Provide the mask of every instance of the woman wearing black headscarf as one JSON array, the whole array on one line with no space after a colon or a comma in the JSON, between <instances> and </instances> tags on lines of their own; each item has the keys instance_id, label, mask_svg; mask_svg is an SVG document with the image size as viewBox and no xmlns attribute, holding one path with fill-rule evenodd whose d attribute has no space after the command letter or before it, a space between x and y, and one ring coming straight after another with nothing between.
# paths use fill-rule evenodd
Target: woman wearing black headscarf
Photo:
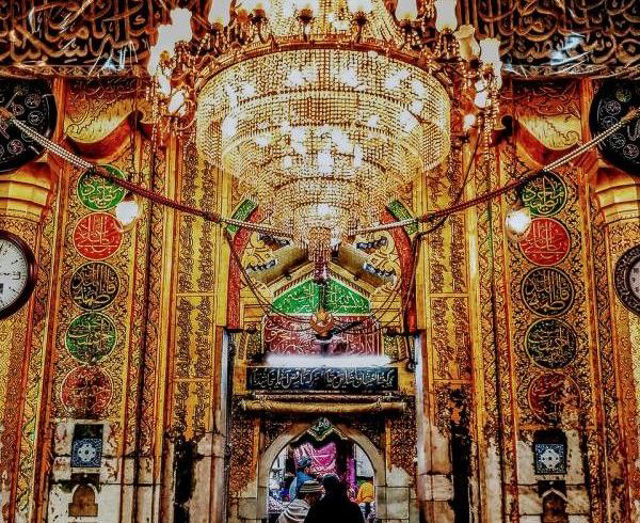
<instances>
[{"instance_id":1,"label":"woman wearing black headscarf","mask_svg":"<svg viewBox=\"0 0 640 523\"><path fill-rule=\"evenodd\" d=\"M321 500L311 507L303 523L364 523L364 519L361 511L357 504L350 501L347 495L345 486L341 484L337 476L332 474L324 477L322 483L325 490L325 494Z\"/></svg>"}]
</instances>

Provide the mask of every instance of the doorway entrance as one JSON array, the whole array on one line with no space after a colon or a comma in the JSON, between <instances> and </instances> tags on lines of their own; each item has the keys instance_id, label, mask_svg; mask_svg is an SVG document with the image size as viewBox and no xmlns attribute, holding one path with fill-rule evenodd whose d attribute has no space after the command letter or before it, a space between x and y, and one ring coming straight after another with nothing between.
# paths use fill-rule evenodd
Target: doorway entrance
<instances>
[{"instance_id":1,"label":"doorway entrance","mask_svg":"<svg viewBox=\"0 0 640 523\"><path fill-rule=\"evenodd\" d=\"M308 430L285 446L274 461L269 474L268 514L270 523L275 523L279 515L296 496L296 492L301 486L296 474L303 466L306 473L319 481L327 474L336 474L343 484L350 499L358 504L366 521L376 521L376 496L373 464L364 450L357 443L334 430L327 436L320 438L312 431Z\"/></svg>"}]
</instances>

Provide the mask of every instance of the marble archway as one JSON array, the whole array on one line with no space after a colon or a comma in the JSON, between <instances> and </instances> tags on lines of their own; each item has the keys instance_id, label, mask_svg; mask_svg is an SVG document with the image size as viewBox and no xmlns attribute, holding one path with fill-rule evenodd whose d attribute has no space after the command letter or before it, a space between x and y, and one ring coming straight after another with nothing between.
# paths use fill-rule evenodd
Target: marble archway
<instances>
[{"instance_id":1,"label":"marble archway","mask_svg":"<svg viewBox=\"0 0 640 523\"><path fill-rule=\"evenodd\" d=\"M411 508L411 504L415 499L412 479L404 470L394 467L388 468L383 449L379 449L367 436L357 429L345 423L338 423L334 426L344 436L350 439L361 447L370 459L374 470L377 498L377 513L379 521L386 521L390 519L397 521L414 521L411 515L415 513ZM247 485L239 500L238 518L230 515L230 521L244 522L263 521L268 517L267 510L267 503L269 476L269 472L274 461L279 453L290 443L310 428L314 424L307 422L297 422L290 425L279 435L261 452L257 464L257 473L252 484ZM393 514L388 509L391 503L394 507ZM406 514L406 518L398 517Z\"/></svg>"}]
</instances>

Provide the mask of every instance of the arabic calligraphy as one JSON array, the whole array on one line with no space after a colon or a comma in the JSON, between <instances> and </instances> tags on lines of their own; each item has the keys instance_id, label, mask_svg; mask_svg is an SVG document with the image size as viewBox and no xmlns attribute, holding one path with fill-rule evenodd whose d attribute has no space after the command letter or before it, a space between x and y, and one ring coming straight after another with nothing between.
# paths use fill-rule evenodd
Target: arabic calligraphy
<instances>
[{"instance_id":1,"label":"arabic calligraphy","mask_svg":"<svg viewBox=\"0 0 640 523\"><path fill-rule=\"evenodd\" d=\"M103 358L107 355L114 349L117 337L116 328L112 320L104 314L91 312L83 314L75 318L70 324L67 330L65 338L66 346L71 355L80 361L87 363L95 363Z\"/></svg>"},{"instance_id":2,"label":"arabic calligraphy","mask_svg":"<svg viewBox=\"0 0 640 523\"><path fill-rule=\"evenodd\" d=\"M577 351L577 338L574 329L566 323L560 320L552 318L538 320L532 325L527 332L525 344L527 352L530 357L536 364L549 369L558 369L564 367L570 363L575 359Z\"/></svg>"},{"instance_id":3,"label":"arabic calligraphy","mask_svg":"<svg viewBox=\"0 0 640 523\"><path fill-rule=\"evenodd\" d=\"M362 315L369 314L371 309L369 300L335 279L331 279L325 285L320 285L313 281L309 280L288 290L274 301L274 309L287 314L312 314L316 312L321 304L325 310L335 314L349 314Z\"/></svg>"},{"instance_id":4,"label":"arabic calligraphy","mask_svg":"<svg viewBox=\"0 0 640 523\"><path fill-rule=\"evenodd\" d=\"M561 270L554 268L541 268L532 269L523 279L521 287L522 299L527 308L536 314L546 316L556 316L565 313L572 305L574 301L574 287L568 275Z\"/></svg>"},{"instance_id":5,"label":"arabic calligraphy","mask_svg":"<svg viewBox=\"0 0 640 523\"><path fill-rule=\"evenodd\" d=\"M74 244L79 253L86 258L93 260L100 260L108 257L117 251L122 241L122 233L121 228L115 217L106 213L93 213L81 219L77 224L74 233Z\"/></svg>"},{"instance_id":6,"label":"arabic calligraphy","mask_svg":"<svg viewBox=\"0 0 640 523\"><path fill-rule=\"evenodd\" d=\"M560 177L553 173L548 173L529 182L522 189L521 196L523 204L527 207L533 215L542 216L550 216L559 212L566 202L567 198L566 188Z\"/></svg>"},{"instance_id":7,"label":"arabic calligraphy","mask_svg":"<svg viewBox=\"0 0 640 523\"><path fill-rule=\"evenodd\" d=\"M579 388L575 381L569 376L558 373L552 373L539 376L532 381L528 391L528 401L534 416L544 423L554 424L562 422L562 416L570 410L577 410L580 405L580 393Z\"/></svg>"},{"instance_id":8,"label":"arabic calligraphy","mask_svg":"<svg viewBox=\"0 0 640 523\"><path fill-rule=\"evenodd\" d=\"M360 392L389 391L398 389L398 369L394 367L328 368L330 367L299 368L249 367L247 371L248 390L288 391L327 391Z\"/></svg>"},{"instance_id":9,"label":"arabic calligraphy","mask_svg":"<svg viewBox=\"0 0 640 523\"><path fill-rule=\"evenodd\" d=\"M637 107L640 102L640 82L634 81L610 80L605 82L596 94L592 103L590 118L591 131L596 134L604 131L621 120L629 111L631 107ZM613 134L600 146L604 156L614 165L635 175L640 165L640 121L637 120L628 124L617 132Z\"/></svg>"},{"instance_id":10,"label":"arabic calligraphy","mask_svg":"<svg viewBox=\"0 0 640 523\"><path fill-rule=\"evenodd\" d=\"M61 398L65 409L72 415L79 418L94 418L99 416L107 409L112 397L112 384L106 373L98 367L92 366L80 366L70 371L62 383Z\"/></svg>"},{"instance_id":11,"label":"arabic calligraphy","mask_svg":"<svg viewBox=\"0 0 640 523\"><path fill-rule=\"evenodd\" d=\"M119 279L116 270L108 264L100 262L90 262L76 269L70 281L70 294L72 298L79 307L88 310L97 310L105 308L113 302L119 290Z\"/></svg>"},{"instance_id":12,"label":"arabic calligraphy","mask_svg":"<svg viewBox=\"0 0 640 523\"><path fill-rule=\"evenodd\" d=\"M125 189L117 185L113 182L97 176L89 172L85 172L80 178L78 182L78 196L80 200L87 208L98 211L111 209L117 205L125 196ZM102 166L111 174L124 179L123 173L111 165Z\"/></svg>"},{"instance_id":13,"label":"arabic calligraphy","mask_svg":"<svg viewBox=\"0 0 640 523\"><path fill-rule=\"evenodd\" d=\"M565 227L559 221L549 218L537 218L532 221L528 232L526 236L520 240L519 244L522 252L529 261L535 264L545 266L551 266L560 262L566 257L569 252L571 244L569 234Z\"/></svg>"},{"instance_id":14,"label":"arabic calligraphy","mask_svg":"<svg viewBox=\"0 0 640 523\"><path fill-rule=\"evenodd\" d=\"M14 117L46 137L51 137L56 123L56 111L55 100L47 83L43 81L18 81L4 77L0 83L0 107L6 108L12 112ZM1 120L0 125L0 173L8 172L16 169L40 156L45 149L16 127Z\"/></svg>"},{"instance_id":15,"label":"arabic calligraphy","mask_svg":"<svg viewBox=\"0 0 640 523\"><path fill-rule=\"evenodd\" d=\"M264 329L264 342L266 350L271 353L308 355L321 354L339 355L343 354L374 355L381 353L381 335L375 320L371 318L350 317L340 317L340 325L348 325L362 321L362 323L354 325L346 331L335 335L328 341L319 341L314 332L308 329L308 318L302 318L298 320L281 316L274 316L266 318Z\"/></svg>"}]
</instances>

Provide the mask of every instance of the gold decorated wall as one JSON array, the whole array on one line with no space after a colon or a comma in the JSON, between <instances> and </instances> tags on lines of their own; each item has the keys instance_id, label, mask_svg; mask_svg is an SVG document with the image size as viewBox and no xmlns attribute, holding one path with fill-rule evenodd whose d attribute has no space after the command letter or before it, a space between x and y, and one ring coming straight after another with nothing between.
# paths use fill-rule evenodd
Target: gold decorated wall
<instances>
[{"instance_id":1,"label":"gold decorated wall","mask_svg":"<svg viewBox=\"0 0 640 523\"><path fill-rule=\"evenodd\" d=\"M48 155L10 175L0 175L0 228L19 233L33 249L38 261L38 284L28 305L0 324L0 503L5 521L68 521L79 509L79 487L88 486L100 521L196 521L259 521L265 465L277 446L311 428L321 416L372 453L381 472L376 477L390 507L395 496L406 496L406 514L384 516L383 520L517 522L547 521L550 496L565 499L565 521L634 522L640 515L639 427L640 385L640 319L621 304L615 292L615 264L628 249L640 243L637 179L612 167L593 151L524 188L533 216L532 230L523 238L509 237L503 223L514 197L508 196L455 215L423 238L415 229L390 232L379 262L405 276L410 270L411 246L420 245L415 287L405 288L387 312L393 329L380 338L382 350L399 370L399 390L382 397L314 398L314 402L255 393L247 388L247 371L260 357L265 313L244 283L227 241L238 247L243 264L262 264L270 253L258 234L231 230L145 201L136 226L122 231L113 216L118 189ZM55 140L89 160L111 167L145 187L203 209L260 222L261 209L246 211L244 193L228 174L210 167L192 144L173 134L154 144L142 80L113 79L54 80L59 119ZM597 82L574 80L506 82L501 103L503 114L512 118L512 132L496 136L493 153L474 159L470 143L459 143L442 175L418 180L398 197L404 211L415 217L491 190L541 166L589 138L588 110ZM384 288L356 280L337 260L332 269L349 290L377 303L385 301ZM541 471L535 445L566 445L566 465ZM76 467L74 441L100 440L99 461L92 467ZM260 289L274 299L306 278L303 267L282 287L264 284ZM406 318L397 314L406 296L413 303Z\"/></svg>"}]
</instances>

